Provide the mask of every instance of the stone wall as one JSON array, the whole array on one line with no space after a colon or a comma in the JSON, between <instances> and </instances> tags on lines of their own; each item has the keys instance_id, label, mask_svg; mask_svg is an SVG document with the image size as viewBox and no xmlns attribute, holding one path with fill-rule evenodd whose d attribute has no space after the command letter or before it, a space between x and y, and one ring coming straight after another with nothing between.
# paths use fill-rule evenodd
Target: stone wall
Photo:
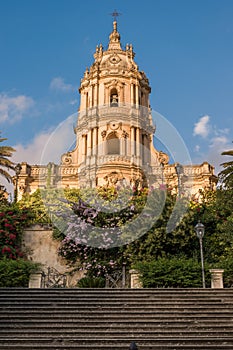
<instances>
[{"instance_id":1,"label":"stone wall","mask_svg":"<svg viewBox=\"0 0 233 350\"><path fill-rule=\"evenodd\" d=\"M67 287L71 287L76 285L77 281L83 276L83 273L77 272L73 274L70 273L72 269L67 266L66 260L58 255L58 250L60 242L53 239L53 234L52 230L43 226L39 225L33 225L32 227L25 229L23 236L22 246L25 253L28 259L34 262L39 262L42 266L42 270L46 273L49 267L55 268L59 273L63 274L67 274Z\"/></svg>"}]
</instances>

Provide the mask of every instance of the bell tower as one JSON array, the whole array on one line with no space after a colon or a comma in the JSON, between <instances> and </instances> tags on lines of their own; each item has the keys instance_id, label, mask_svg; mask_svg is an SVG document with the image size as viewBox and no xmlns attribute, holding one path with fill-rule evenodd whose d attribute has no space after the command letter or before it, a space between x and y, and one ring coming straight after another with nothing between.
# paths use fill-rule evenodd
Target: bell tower
<instances>
[{"instance_id":1,"label":"bell tower","mask_svg":"<svg viewBox=\"0 0 233 350\"><path fill-rule=\"evenodd\" d=\"M79 88L80 102L77 124L75 128L76 138L76 148L68 154L72 165L78 167L78 187L94 187L123 181L129 185L136 181L146 186L152 167L157 159L158 153L153 146L153 135L155 131L150 110L149 96L151 89L148 80L144 72L140 70L134 60L135 54L133 50L133 46L128 44L123 49L121 43L116 20L113 20L113 29L109 36L108 46L105 50L102 44L97 45L94 55L94 62L91 67L86 69ZM62 163L67 165L67 153L62 158Z\"/></svg>"}]
</instances>

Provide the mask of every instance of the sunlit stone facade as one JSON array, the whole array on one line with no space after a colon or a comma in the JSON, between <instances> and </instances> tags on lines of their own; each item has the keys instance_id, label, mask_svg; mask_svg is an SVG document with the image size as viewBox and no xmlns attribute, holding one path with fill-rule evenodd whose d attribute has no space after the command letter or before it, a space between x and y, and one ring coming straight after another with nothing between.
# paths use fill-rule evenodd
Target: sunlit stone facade
<instances>
[{"instance_id":1,"label":"sunlit stone facade","mask_svg":"<svg viewBox=\"0 0 233 350\"><path fill-rule=\"evenodd\" d=\"M62 155L60 164L37 165L21 164L22 168L18 180L18 199L25 192L32 193L38 188L52 187L73 188L104 186L160 186L165 184L175 192L198 194L200 189L214 189L217 180L214 174L214 168L206 162L200 165L182 165L182 168L177 168L177 164L169 164L169 158L166 153L156 150L153 144L153 135L157 133L152 118L149 97L151 90L148 80L144 72L140 71L134 60L135 55L132 45L127 44L125 48L122 47L116 21L114 21L112 33L110 34L108 46L105 51L101 44L97 46L94 56L94 62L91 67L86 69L79 88L80 98L80 105L78 113L77 123L74 129L76 136L76 145L74 149Z\"/></svg>"}]
</instances>

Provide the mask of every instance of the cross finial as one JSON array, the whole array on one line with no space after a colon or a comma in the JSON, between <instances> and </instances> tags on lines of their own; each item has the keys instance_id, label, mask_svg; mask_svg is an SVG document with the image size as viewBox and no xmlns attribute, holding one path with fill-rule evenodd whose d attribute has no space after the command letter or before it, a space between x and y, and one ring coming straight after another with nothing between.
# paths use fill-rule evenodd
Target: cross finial
<instances>
[{"instance_id":1,"label":"cross finial","mask_svg":"<svg viewBox=\"0 0 233 350\"><path fill-rule=\"evenodd\" d=\"M117 17L118 17L122 14L120 13L115 9L114 10L110 15L114 18L114 21L116 21Z\"/></svg>"}]
</instances>

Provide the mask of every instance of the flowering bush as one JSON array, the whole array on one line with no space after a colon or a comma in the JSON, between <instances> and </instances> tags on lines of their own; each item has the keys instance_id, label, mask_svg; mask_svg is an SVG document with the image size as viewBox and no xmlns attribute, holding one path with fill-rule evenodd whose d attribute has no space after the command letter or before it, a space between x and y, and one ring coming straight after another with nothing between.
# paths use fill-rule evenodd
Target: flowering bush
<instances>
[{"instance_id":1,"label":"flowering bush","mask_svg":"<svg viewBox=\"0 0 233 350\"><path fill-rule=\"evenodd\" d=\"M21 243L22 231L25 226L29 224L31 217L30 211L27 209L20 209L16 206L12 205L7 205L9 206L4 206L0 207L0 259L5 257L11 259L15 259L20 258L24 255L21 250Z\"/></svg>"},{"instance_id":2,"label":"flowering bush","mask_svg":"<svg viewBox=\"0 0 233 350\"><path fill-rule=\"evenodd\" d=\"M58 253L72 264L79 262L79 270L85 270L89 276L105 276L114 270L119 269L122 265L123 256L121 252L121 248L125 243L127 233L124 229L125 225L132 221L141 211L145 204L147 190L140 191L140 195L130 189L117 190L113 188L99 188L97 192L87 191L78 197L78 201L70 201L62 198L65 205L70 204L70 209L65 206L56 211L56 215L63 223L63 228L65 223L64 236Z\"/></svg>"}]
</instances>

